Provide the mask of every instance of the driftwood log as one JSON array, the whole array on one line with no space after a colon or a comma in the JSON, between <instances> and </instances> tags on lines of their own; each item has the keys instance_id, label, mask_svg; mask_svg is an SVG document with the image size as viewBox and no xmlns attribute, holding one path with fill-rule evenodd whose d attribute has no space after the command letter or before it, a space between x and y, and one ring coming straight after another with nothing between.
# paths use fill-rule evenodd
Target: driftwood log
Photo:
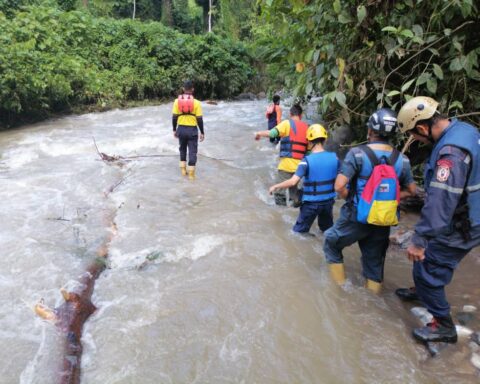
<instances>
[{"instance_id":1,"label":"driftwood log","mask_svg":"<svg viewBox=\"0 0 480 384\"><path fill-rule=\"evenodd\" d=\"M80 383L82 349L81 339L84 324L92 313L97 309L91 301L96 279L98 278L105 268L108 255L108 248L111 241L116 232L116 226L112 219L111 226L111 232L107 238L97 251L97 256L93 262L89 264L85 272L79 277L79 286L78 290L70 292L64 289L60 289L65 302L53 310L45 305L42 299L34 308L35 312L41 317L55 324L60 332L64 335L63 358L59 374L59 378L58 382L62 384L76 384Z\"/></svg>"}]
</instances>

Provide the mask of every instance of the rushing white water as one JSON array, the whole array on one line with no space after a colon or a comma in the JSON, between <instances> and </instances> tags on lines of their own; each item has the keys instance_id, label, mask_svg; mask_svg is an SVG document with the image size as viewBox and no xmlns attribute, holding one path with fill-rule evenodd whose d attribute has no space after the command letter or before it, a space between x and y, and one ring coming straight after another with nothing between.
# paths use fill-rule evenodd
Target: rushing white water
<instances>
[{"instance_id":1,"label":"rushing white water","mask_svg":"<svg viewBox=\"0 0 480 384\"><path fill-rule=\"evenodd\" d=\"M31 308L41 297L51 306L61 305L60 287L72 288L108 232L104 216L114 213L118 231L111 244L108 269L97 279L93 300L98 309L85 326L83 340L82 383L474 383L479 379L466 342L448 348L437 359L429 359L424 348L413 341L409 332L416 323L408 308L394 297L394 288L411 283L410 266L403 253L392 249L387 259L385 291L378 297L363 289L357 246L345 250L349 284L342 290L330 281L322 250L322 235L314 225L315 237L301 237L290 232L298 210L275 207L267 191L275 173L277 153L267 140L255 143L252 132L265 127L263 102L222 103L204 106L206 138L200 146L196 181L180 177L176 142L171 133L171 105L166 105L62 118L29 127L0 133L0 237L2 248L0 264L0 383L54 383L63 342L53 325L37 318ZM469 256L461 266L448 293L455 311L467 304L480 306L477 278L480 268L477 257ZM100 161L93 142L94 136L100 150L110 155L164 155L138 158L121 167ZM479 328L478 319L468 326Z\"/></svg>"}]
</instances>

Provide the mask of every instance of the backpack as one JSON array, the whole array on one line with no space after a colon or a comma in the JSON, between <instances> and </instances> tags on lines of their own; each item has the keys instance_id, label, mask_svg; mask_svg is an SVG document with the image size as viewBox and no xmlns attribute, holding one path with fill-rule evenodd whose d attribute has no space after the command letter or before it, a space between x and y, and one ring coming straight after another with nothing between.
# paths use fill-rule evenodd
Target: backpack
<instances>
[{"instance_id":1,"label":"backpack","mask_svg":"<svg viewBox=\"0 0 480 384\"><path fill-rule=\"evenodd\" d=\"M400 187L398 178L394 166L400 155L399 150L393 149L392 153L385 164L381 164L379 160L372 149L367 146L363 146L362 149L369 159L373 168L372 172L362 192L357 205L357 219L359 223L371 224L379 226L390 226L398 224L398 206L400 202Z\"/></svg>"}]
</instances>

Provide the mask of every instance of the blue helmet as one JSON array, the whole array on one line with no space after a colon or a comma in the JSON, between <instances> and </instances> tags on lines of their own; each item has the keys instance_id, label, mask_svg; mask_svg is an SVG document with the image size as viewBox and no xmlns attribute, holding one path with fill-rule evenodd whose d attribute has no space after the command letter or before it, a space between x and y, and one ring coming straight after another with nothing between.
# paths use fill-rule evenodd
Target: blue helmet
<instances>
[{"instance_id":1,"label":"blue helmet","mask_svg":"<svg viewBox=\"0 0 480 384\"><path fill-rule=\"evenodd\" d=\"M368 127L382 136L390 135L395 133L398 125L397 122L397 114L392 110L388 108L381 108L372 114L369 119L367 125Z\"/></svg>"}]
</instances>

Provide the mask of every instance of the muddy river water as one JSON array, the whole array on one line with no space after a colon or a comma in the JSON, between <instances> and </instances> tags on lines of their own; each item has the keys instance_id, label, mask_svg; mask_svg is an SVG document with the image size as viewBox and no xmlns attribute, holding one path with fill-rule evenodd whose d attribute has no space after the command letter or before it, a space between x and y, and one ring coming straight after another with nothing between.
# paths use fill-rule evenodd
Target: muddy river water
<instances>
[{"instance_id":1,"label":"muddy river water","mask_svg":"<svg viewBox=\"0 0 480 384\"><path fill-rule=\"evenodd\" d=\"M171 133L171 104L66 117L0 133L0 353L0 383L54 383L62 342L56 327L37 317L31 308L41 297L51 306L61 305L60 287L72 288L108 232L104 216L113 213L118 230L111 243L108 268L97 280L93 300L98 309L86 323L83 336L82 383L476 383L480 377L470 361L472 351L467 340L461 340L433 359L411 338L411 328L418 324L407 306L394 296L395 288L411 284L411 265L400 248L391 247L387 256L385 290L377 297L364 290L357 245L345 250L348 284L341 290L330 280L322 250L323 235L313 226L314 237L302 237L291 232L298 210L276 207L267 192L275 173L277 152L268 141L254 142L253 131L265 128L264 101L204 104L206 139L200 146L196 181L180 177L176 142ZM476 250L462 262L448 290L454 316L467 304L480 308L480 259ZM122 167L100 161L92 139L101 151L113 156L163 155L135 158ZM480 331L480 314L476 313L468 328ZM416 218L406 215L402 226L411 226Z\"/></svg>"}]
</instances>

